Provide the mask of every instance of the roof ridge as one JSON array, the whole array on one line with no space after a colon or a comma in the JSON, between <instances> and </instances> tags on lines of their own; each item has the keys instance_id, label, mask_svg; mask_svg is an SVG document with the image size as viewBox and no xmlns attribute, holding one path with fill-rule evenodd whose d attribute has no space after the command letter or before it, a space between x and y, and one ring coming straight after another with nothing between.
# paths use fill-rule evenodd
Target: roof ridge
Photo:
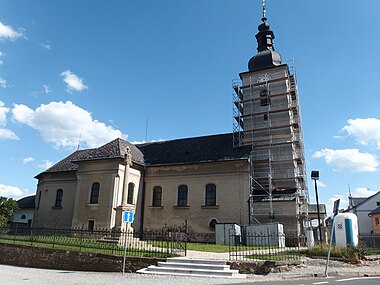
<instances>
[{"instance_id":1,"label":"roof ridge","mask_svg":"<svg viewBox=\"0 0 380 285\"><path fill-rule=\"evenodd\" d=\"M176 141L181 141L197 139L208 138L219 136L223 136L232 135L232 133L224 133L222 134L202 135L202 136L189 137L183 138L171 139L156 141L141 143L135 144L133 145L139 146L143 146L147 145L152 144L166 143Z\"/></svg>"},{"instance_id":2,"label":"roof ridge","mask_svg":"<svg viewBox=\"0 0 380 285\"><path fill-rule=\"evenodd\" d=\"M380 191L379 191L374 194L366 198L364 197L362 197L366 199L363 201L362 201L353 207L349 209L345 210L345 212L349 210L354 209L361 205L370 199L379 194L380 194Z\"/></svg>"}]
</instances>

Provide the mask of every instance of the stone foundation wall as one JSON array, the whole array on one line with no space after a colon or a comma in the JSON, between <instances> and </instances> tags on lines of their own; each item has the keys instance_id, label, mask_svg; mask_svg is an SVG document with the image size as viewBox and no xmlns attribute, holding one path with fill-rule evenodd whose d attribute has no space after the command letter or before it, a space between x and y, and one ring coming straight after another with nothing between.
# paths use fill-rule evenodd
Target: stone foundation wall
<instances>
[{"instance_id":1,"label":"stone foundation wall","mask_svg":"<svg viewBox=\"0 0 380 285\"><path fill-rule=\"evenodd\" d=\"M115 272L122 272L123 257L103 254L63 250L57 249L32 247L26 246L0 243L0 264L51 269L67 270L84 271ZM166 259L152 258L127 257L126 262L126 267L125 272L134 272L139 269L147 267L150 265L156 265L158 261L163 261Z\"/></svg>"}]
</instances>

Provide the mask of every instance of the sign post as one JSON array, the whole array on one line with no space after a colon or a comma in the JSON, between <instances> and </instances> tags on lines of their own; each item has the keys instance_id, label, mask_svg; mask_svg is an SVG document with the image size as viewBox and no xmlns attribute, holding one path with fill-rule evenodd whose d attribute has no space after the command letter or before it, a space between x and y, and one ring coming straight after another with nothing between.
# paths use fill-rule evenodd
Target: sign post
<instances>
[{"instance_id":1,"label":"sign post","mask_svg":"<svg viewBox=\"0 0 380 285\"><path fill-rule=\"evenodd\" d=\"M126 256L127 248L127 241L128 227L128 223L133 223L134 219L134 212L132 211L124 211L123 214L123 222L127 223L127 225L126 229L124 233L124 252L123 259L122 272L124 275L125 271Z\"/></svg>"},{"instance_id":2,"label":"sign post","mask_svg":"<svg viewBox=\"0 0 380 285\"><path fill-rule=\"evenodd\" d=\"M328 254L326 266L325 271L325 277L328 277L328 273L330 257L332 241L335 229L334 221L335 217L339 212L340 199L339 199L335 201L334 200L334 205L332 223L332 227L330 237L329 245L328 250Z\"/></svg>"}]
</instances>

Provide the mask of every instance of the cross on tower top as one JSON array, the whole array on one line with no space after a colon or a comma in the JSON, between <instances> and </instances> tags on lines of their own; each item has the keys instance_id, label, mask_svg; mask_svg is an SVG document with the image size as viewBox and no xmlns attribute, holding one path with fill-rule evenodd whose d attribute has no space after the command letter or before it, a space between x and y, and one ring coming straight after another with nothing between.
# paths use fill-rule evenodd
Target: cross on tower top
<instances>
[{"instance_id":1,"label":"cross on tower top","mask_svg":"<svg viewBox=\"0 0 380 285\"><path fill-rule=\"evenodd\" d=\"M262 12L263 17L262 19L263 21L267 20L266 15L266 0L262 0L262 7L263 5Z\"/></svg>"}]
</instances>

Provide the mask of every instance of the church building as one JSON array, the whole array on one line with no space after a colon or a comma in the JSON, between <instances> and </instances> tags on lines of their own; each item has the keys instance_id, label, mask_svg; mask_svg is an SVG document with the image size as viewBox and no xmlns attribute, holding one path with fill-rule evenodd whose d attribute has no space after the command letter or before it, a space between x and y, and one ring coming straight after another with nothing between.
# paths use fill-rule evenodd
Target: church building
<instances>
[{"instance_id":1,"label":"church building","mask_svg":"<svg viewBox=\"0 0 380 285\"><path fill-rule=\"evenodd\" d=\"M305 175L304 157L298 94L295 77L288 65L282 62L281 56L273 47L274 36L263 10L263 17L256 36L258 45L257 52L248 62L248 71L240 72L240 79L234 82L234 125L232 133L214 135L139 144L132 144L122 139L116 139L94 149L77 150L45 171L37 175L38 183L35 201L34 226L51 226L120 229L128 227L121 219L125 210L134 212L134 221L127 229L136 231L155 230L182 225L186 219L189 233L194 235L213 234L217 223L235 223L243 226L261 223L278 222L283 224L285 233L297 236L305 234L305 226L308 196Z\"/></svg>"}]
</instances>

